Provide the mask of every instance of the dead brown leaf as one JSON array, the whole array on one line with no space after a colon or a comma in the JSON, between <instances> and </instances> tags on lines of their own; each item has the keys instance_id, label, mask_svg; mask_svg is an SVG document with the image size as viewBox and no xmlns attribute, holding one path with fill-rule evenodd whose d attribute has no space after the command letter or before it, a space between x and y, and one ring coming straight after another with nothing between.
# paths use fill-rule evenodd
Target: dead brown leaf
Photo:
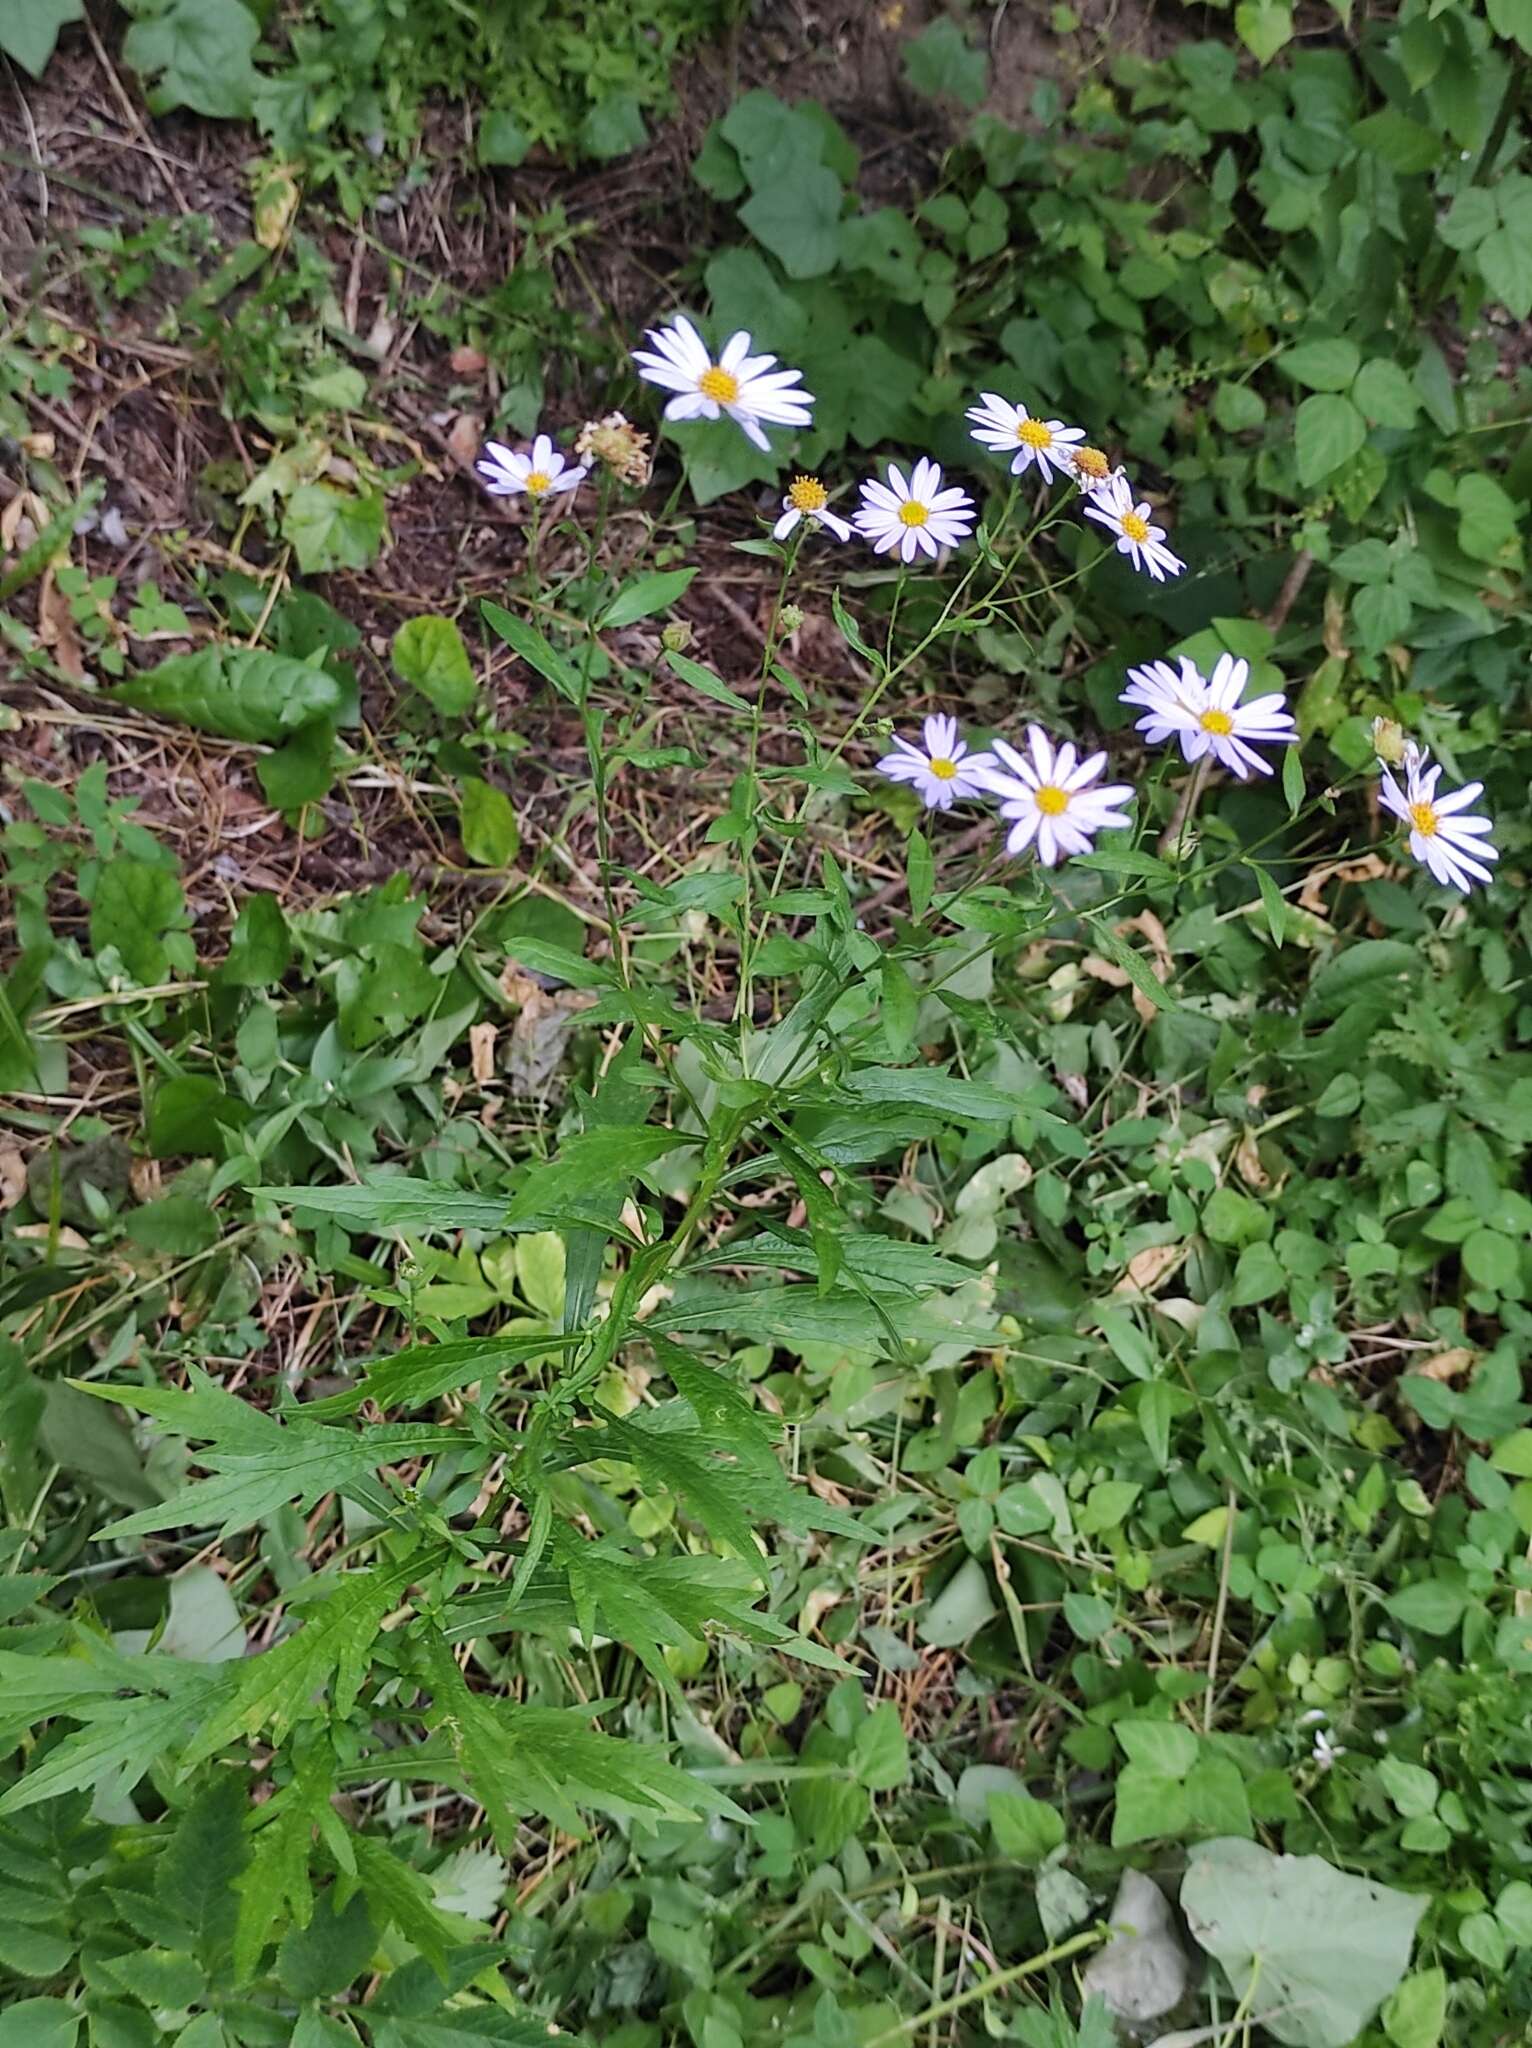
<instances>
[{"instance_id":1,"label":"dead brown leaf","mask_svg":"<svg viewBox=\"0 0 1532 2048\"><path fill-rule=\"evenodd\" d=\"M454 457L466 467L474 462L482 442L484 429L482 417L473 413L465 412L457 415L447 435L447 444Z\"/></svg>"},{"instance_id":2,"label":"dead brown leaf","mask_svg":"<svg viewBox=\"0 0 1532 2048\"><path fill-rule=\"evenodd\" d=\"M1358 881L1378 879L1388 874L1388 865L1378 853L1371 852L1363 856L1322 863L1309 873L1298 896L1299 906L1319 917L1325 917L1328 911L1321 892L1331 880Z\"/></svg>"},{"instance_id":3,"label":"dead brown leaf","mask_svg":"<svg viewBox=\"0 0 1532 2048\"><path fill-rule=\"evenodd\" d=\"M493 1021L484 1021L470 1027L469 1035L471 1068L475 1081L483 1086L494 1079L497 1027Z\"/></svg>"},{"instance_id":4,"label":"dead brown leaf","mask_svg":"<svg viewBox=\"0 0 1532 2048\"><path fill-rule=\"evenodd\" d=\"M501 976L500 987L517 1011L503 1059L503 1074L508 1085L516 1094L537 1096L550 1093L567 1041L581 1013L596 1002L595 992L570 989L544 990L536 980L520 971L514 963L508 963Z\"/></svg>"},{"instance_id":5,"label":"dead brown leaf","mask_svg":"<svg viewBox=\"0 0 1532 2048\"><path fill-rule=\"evenodd\" d=\"M20 1150L13 1146L0 1147L0 1212L6 1211L18 1204L26 1192L27 1183L25 1159Z\"/></svg>"},{"instance_id":6,"label":"dead brown leaf","mask_svg":"<svg viewBox=\"0 0 1532 2048\"><path fill-rule=\"evenodd\" d=\"M83 683L86 677L81 640L68 601L59 590L51 566L39 585L37 620L37 638L45 645L51 648L59 668L75 684Z\"/></svg>"},{"instance_id":7,"label":"dead brown leaf","mask_svg":"<svg viewBox=\"0 0 1532 2048\"><path fill-rule=\"evenodd\" d=\"M1263 1191L1271 1186L1271 1177L1260 1161L1258 1142L1253 1132L1245 1132L1235 1152L1235 1161L1238 1171L1248 1186L1257 1191Z\"/></svg>"},{"instance_id":8,"label":"dead brown leaf","mask_svg":"<svg viewBox=\"0 0 1532 2048\"><path fill-rule=\"evenodd\" d=\"M799 1615L799 1634L810 1635L817 1629L827 1614L839 1603L842 1594L834 1587L822 1586L812 1590L806 1597Z\"/></svg>"},{"instance_id":9,"label":"dead brown leaf","mask_svg":"<svg viewBox=\"0 0 1532 2048\"><path fill-rule=\"evenodd\" d=\"M1187 1246L1183 1243L1147 1248L1134 1255L1122 1276L1113 1287L1113 1294L1149 1293L1168 1278L1186 1258Z\"/></svg>"},{"instance_id":10,"label":"dead brown leaf","mask_svg":"<svg viewBox=\"0 0 1532 2048\"><path fill-rule=\"evenodd\" d=\"M145 1203L155 1200L163 1193L163 1179L160 1160L151 1158L135 1158L130 1166L129 1181L135 1200Z\"/></svg>"},{"instance_id":11,"label":"dead brown leaf","mask_svg":"<svg viewBox=\"0 0 1532 2048\"><path fill-rule=\"evenodd\" d=\"M1449 1382L1465 1373L1474 1364L1477 1354L1468 1347L1454 1347L1433 1355L1411 1369L1411 1373L1442 1382Z\"/></svg>"},{"instance_id":12,"label":"dead brown leaf","mask_svg":"<svg viewBox=\"0 0 1532 2048\"><path fill-rule=\"evenodd\" d=\"M54 1235L52 1225L45 1221L14 1226L14 1236L25 1241L47 1241ZM70 1225L60 1225L56 1233L56 1242L60 1247L83 1252L89 1249L86 1239Z\"/></svg>"}]
</instances>

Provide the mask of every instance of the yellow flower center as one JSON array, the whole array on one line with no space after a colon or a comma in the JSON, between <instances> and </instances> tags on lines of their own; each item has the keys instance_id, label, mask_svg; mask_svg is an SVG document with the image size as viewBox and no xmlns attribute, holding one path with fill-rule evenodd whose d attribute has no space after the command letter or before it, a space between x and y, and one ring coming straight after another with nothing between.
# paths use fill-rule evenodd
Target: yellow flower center
<instances>
[{"instance_id":1,"label":"yellow flower center","mask_svg":"<svg viewBox=\"0 0 1532 2048\"><path fill-rule=\"evenodd\" d=\"M701 375L697 387L702 395L720 404L730 404L738 398L740 386L737 377L729 371L719 366L711 366Z\"/></svg>"},{"instance_id":2,"label":"yellow flower center","mask_svg":"<svg viewBox=\"0 0 1532 2048\"><path fill-rule=\"evenodd\" d=\"M1434 805L1422 801L1409 805L1408 813L1413 829L1423 837L1428 838L1435 836L1438 830L1438 815Z\"/></svg>"},{"instance_id":3,"label":"yellow flower center","mask_svg":"<svg viewBox=\"0 0 1532 2048\"><path fill-rule=\"evenodd\" d=\"M828 499L828 492L817 478L809 476L798 476L790 486L787 495L792 507L802 513L812 513L824 508Z\"/></svg>"},{"instance_id":4,"label":"yellow flower center","mask_svg":"<svg viewBox=\"0 0 1532 2048\"><path fill-rule=\"evenodd\" d=\"M909 498L900 503L898 515L900 523L908 527L915 528L923 527L928 523L929 513L928 507L920 502Z\"/></svg>"},{"instance_id":5,"label":"yellow flower center","mask_svg":"<svg viewBox=\"0 0 1532 2048\"><path fill-rule=\"evenodd\" d=\"M1216 736L1227 737L1233 732L1233 719L1228 712L1216 708L1201 712L1199 721L1203 730Z\"/></svg>"},{"instance_id":6,"label":"yellow flower center","mask_svg":"<svg viewBox=\"0 0 1532 2048\"><path fill-rule=\"evenodd\" d=\"M539 496L551 489L553 480L549 473L535 469L529 472L525 480L525 489L530 495Z\"/></svg>"},{"instance_id":7,"label":"yellow flower center","mask_svg":"<svg viewBox=\"0 0 1532 2048\"><path fill-rule=\"evenodd\" d=\"M1093 479L1103 480L1111 474L1111 466L1104 452L1094 447L1084 446L1075 450L1074 463L1078 472Z\"/></svg>"},{"instance_id":8,"label":"yellow flower center","mask_svg":"<svg viewBox=\"0 0 1532 2048\"><path fill-rule=\"evenodd\" d=\"M952 759L945 757L932 757L929 762L930 772L940 780L945 782L953 779L958 774L957 765Z\"/></svg>"},{"instance_id":9,"label":"yellow flower center","mask_svg":"<svg viewBox=\"0 0 1532 2048\"><path fill-rule=\"evenodd\" d=\"M1038 788L1035 794L1036 807L1046 816L1053 817L1061 815L1067 810L1069 802L1069 793L1056 785L1044 784Z\"/></svg>"},{"instance_id":10,"label":"yellow flower center","mask_svg":"<svg viewBox=\"0 0 1532 2048\"><path fill-rule=\"evenodd\" d=\"M1053 436L1049 427L1040 420L1026 419L1017 424L1016 435L1019 442L1035 450L1045 449L1052 445Z\"/></svg>"},{"instance_id":11,"label":"yellow flower center","mask_svg":"<svg viewBox=\"0 0 1532 2048\"><path fill-rule=\"evenodd\" d=\"M1121 515L1120 524L1121 532L1133 542L1141 544L1150 538L1150 524L1132 510Z\"/></svg>"}]
</instances>

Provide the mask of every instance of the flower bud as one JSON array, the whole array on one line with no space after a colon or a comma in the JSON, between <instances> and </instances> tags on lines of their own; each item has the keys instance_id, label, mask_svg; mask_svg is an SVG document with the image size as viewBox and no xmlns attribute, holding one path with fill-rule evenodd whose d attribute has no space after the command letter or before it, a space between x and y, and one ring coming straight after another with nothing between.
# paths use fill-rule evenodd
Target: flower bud
<instances>
[{"instance_id":1,"label":"flower bud","mask_svg":"<svg viewBox=\"0 0 1532 2048\"><path fill-rule=\"evenodd\" d=\"M1397 721L1381 716L1374 719L1371 732L1371 741L1374 753L1385 765L1398 766L1403 761L1406 749L1406 741L1402 726Z\"/></svg>"},{"instance_id":2,"label":"flower bud","mask_svg":"<svg viewBox=\"0 0 1532 2048\"><path fill-rule=\"evenodd\" d=\"M677 620L666 624L661 631L661 643L666 651L674 653L684 652L692 643L693 635L690 625L686 621Z\"/></svg>"},{"instance_id":3,"label":"flower bud","mask_svg":"<svg viewBox=\"0 0 1532 2048\"><path fill-rule=\"evenodd\" d=\"M787 635L797 632L805 622L806 614L797 604L789 603L782 607L779 616L779 623L782 632Z\"/></svg>"}]
</instances>

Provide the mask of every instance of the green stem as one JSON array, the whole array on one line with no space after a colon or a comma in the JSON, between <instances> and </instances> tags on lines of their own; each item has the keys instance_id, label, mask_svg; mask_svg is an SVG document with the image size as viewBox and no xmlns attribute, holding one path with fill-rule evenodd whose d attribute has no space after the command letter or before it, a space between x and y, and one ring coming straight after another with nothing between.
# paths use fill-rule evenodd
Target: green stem
<instances>
[{"instance_id":1,"label":"green stem","mask_svg":"<svg viewBox=\"0 0 1532 2048\"><path fill-rule=\"evenodd\" d=\"M882 2048L908 2037L922 2027L934 2024L1047 1968L1106 1940L1111 1930L1093 1927L1020 1963L993 1974L960 1993L939 2002L871 2038L864 2048Z\"/></svg>"}]
</instances>

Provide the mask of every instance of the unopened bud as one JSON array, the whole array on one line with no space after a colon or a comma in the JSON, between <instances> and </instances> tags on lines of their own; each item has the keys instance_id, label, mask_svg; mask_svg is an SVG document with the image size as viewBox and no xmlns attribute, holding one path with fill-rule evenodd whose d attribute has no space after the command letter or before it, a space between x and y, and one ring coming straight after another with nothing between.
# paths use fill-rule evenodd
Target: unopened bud
<instances>
[{"instance_id":1,"label":"unopened bud","mask_svg":"<svg viewBox=\"0 0 1532 2048\"><path fill-rule=\"evenodd\" d=\"M1398 766L1404 759L1407 744L1402 726L1395 720L1380 716L1375 718L1372 725L1371 740L1374 754L1388 766Z\"/></svg>"},{"instance_id":2,"label":"unopened bud","mask_svg":"<svg viewBox=\"0 0 1532 2048\"><path fill-rule=\"evenodd\" d=\"M805 622L806 614L797 604L789 603L782 607L779 616L779 622L782 632L789 635L798 631Z\"/></svg>"},{"instance_id":3,"label":"unopened bud","mask_svg":"<svg viewBox=\"0 0 1532 2048\"><path fill-rule=\"evenodd\" d=\"M674 653L684 652L691 644L693 637L692 629L686 621L671 621L663 627L661 634L662 645L666 651Z\"/></svg>"}]
</instances>

